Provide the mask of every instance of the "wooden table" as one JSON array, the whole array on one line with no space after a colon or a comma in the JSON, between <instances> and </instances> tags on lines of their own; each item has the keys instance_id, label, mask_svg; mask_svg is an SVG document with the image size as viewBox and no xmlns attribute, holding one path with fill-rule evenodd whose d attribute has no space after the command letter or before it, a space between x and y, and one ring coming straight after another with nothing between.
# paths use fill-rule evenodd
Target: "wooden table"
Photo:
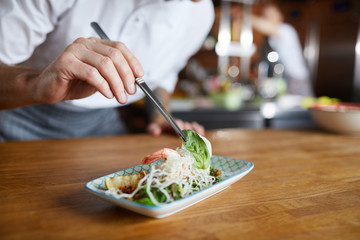
<instances>
[{"instance_id":1,"label":"wooden table","mask_svg":"<svg viewBox=\"0 0 360 240\"><path fill-rule=\"evenodd\" d=\"M229 188L195 205L169 217L161 219L152 219L118 207L86 192L84 188L85 183L93 179L131 166L138 165L143 156L163 147L177 148L181 143L178 138L171 136L164 136L156 138L146 135L132 135L118 137L0 143L0 169L1 173L0 196L0 239L360 239L360 138L331 134L319 131L261 130L233 130L210 131L207 136L212 143L214 154L252 161L256 167L246 176Z\"/></svg>"}]
</instances>

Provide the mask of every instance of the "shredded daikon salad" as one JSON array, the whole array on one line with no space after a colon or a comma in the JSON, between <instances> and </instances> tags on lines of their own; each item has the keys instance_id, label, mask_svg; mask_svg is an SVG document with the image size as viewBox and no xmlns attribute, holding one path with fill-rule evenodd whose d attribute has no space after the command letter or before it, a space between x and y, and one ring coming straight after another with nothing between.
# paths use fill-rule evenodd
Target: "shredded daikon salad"
<instances>
[{"instance_id":1,"label":"shredded daikon salad","mask_svg":"<svg viewBox=\"0 0 360 240\"><path fill-rule=\"evenodd\" d=\"M136 189L130 194L122 192L113 188L108 190L108 193L118 198L124 198L138 202L151 205L158 205L171 202L190 195L198 191L208 187L221 180L220 179L210 166L211 150L211 143L205 138L200 136L205 144L196 147L197 151L205 146L207 149L207 159L203 159L210 163L199 164L199 160L183 144L181 148L177 148L176 151L178 154L174 153L170 153L161 165L152 165L148 172L139 182Z\"/></svg>"}]
</instances>

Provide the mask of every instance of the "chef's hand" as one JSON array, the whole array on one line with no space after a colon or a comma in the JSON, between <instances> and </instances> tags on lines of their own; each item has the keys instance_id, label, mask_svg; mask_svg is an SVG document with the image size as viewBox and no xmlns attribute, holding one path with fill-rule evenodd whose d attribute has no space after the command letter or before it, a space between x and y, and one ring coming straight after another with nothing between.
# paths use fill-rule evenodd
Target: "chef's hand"
<instances>
[{"instance_id":1,"label":"chef's hand","mask_svg":"<svg viewBox=\"0 0 360 240\"><path fill-rule=\"evenodd\" d=\"M165 132L173 133L176 134L175 130L172 127L165 119L162 121L154 122L150 124L147 128L147 131L154 136L158 136ZM176 122L180 128L181 129L191 129L195 131L199 134L203 136L205 136L205 128L201 125L196 122L189 122L183 121L179 119L175 119Z\"/></svg>"},{"instance_id":2,"label":"chef's hand","mask_svg":"<svg viewBox=\"0 0 360 240\"><path fill-rule=\"evenodd\" d=\"M108 98L112 98L115 96L118 102L123 103L127 103L127 94L134 94L136 90L135 83L135 78L143 76L144 72L140 63L127 47L121 42L110 41L97 38L79 38L67 47L62 54L55 59L48 67L33 79L33 83L36 85L34 94L35 94L40 103L55 103L63 100L84 98L98 91Z\"/></svg>"}]
</instances>

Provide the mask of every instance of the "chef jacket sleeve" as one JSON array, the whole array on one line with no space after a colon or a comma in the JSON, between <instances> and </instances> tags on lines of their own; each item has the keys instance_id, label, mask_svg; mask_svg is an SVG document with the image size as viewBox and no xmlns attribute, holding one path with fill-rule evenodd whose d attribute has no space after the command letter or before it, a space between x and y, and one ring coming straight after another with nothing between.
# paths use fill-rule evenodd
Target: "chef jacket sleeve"
<instances>
[{"instance_id":1,"label":"chef jacket sleeve","mask_svg":"<svg viewBox=\"0 0 360 240\"><path fill-rule=\"evenodd\" d=\"M74 4L75 0L57 1L59 0L35 0L31 1L25 0L4 0L0 2L0 61L9 65L21 63L30 58L33 53L35 48L45 41L46 36L49 32L53 31L56 24L66 12Z\"/></svg>"}]
</instances>

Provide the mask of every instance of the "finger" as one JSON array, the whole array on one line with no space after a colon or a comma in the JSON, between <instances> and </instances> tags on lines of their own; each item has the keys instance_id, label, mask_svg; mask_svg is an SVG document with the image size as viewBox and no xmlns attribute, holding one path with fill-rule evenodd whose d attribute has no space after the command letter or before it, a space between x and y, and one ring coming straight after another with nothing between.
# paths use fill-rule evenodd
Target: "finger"
<instances>
[{"instance_id":1,"label":"finger","mask_svg":"<svg viewBox=\"0 0 360 240\"><path fill-rule=\"evenodd\" d=\"M98 52L91 51L85 48L80 51L76 52L75 55L79 60L92 66L96 68L99 72L106 80L110 86L111 89L117 100L118 101L123 104L127 102L127 98L124 86L122 81L117 71L111 58L97 53Z\"/></svg>"},{"instance_id":2,"label":"finger","mask_svg":"<svg viewBox=\"0 0 360 240\"><path fill-rule=\"evenodd\" d=\"M133 72L136 78L137 77L141 77L144 75L144 71L142 66L140 62L136 57L128 48L124 43L120 42L111 41L107 41L101 40L104 41L104 44L108 44L113 47L120 50L122 54L128 63Z\"/></svg>"},{"instance_id":3,"label":"finger","mask_svg":"<svg viewBox=\"0 0 360 240\"><path fill-rule=\"evenodd\" d=\"M150 134L154 136L158 136L161 135L162 131L161 126L157 123L151 123L147 128L147 130Z\"/></svg>"},{"instance_id":4,"label":"finger","mask_svg":"<svg viewBox=\"0 0 360 240\"><path fill-rule=\"evenodd\" d=\"M144 75L144 71L140 62L127 47L124 43L98 39L96 41L108 46L110 48L95 48L100 45L95 45L94 48L97 51L112 58L118 71L124 82L125 87L128 93L133 94L136 92L135 77L141 77Z\"/></svg>"},{"instance_id":5,"label":"finger","mask_svg":"<svg viewBox=\"0 0 360 240\"><path fill-rule=\"evenodd\" d=\"M203 136L205 136L205 128L203 126L196 122L192 122L192 126L193 130L197 132L199 134Z\"/></svg>"},{"instance_id":6,"label":"finger","mask_svg":"<svg viewBox=\"0 0 360 240\"><path fill-rule=\"evenodd\" d=\"M192 127L190 123L179 119L177 119L175 120L180 129L184 130L185 129L193 129L190 127Z\"/></svg>"},{"instance_id":7,"label":"finger","mask_svg":"<svg viewBox=\"0 0 360 240\"><path fill-rule=\"evenodd\" d=\"M73 56L68 56L71 54L63 54L59 59L59 65L67 65L67 70L63 71L66 76L70 79L75 79L74 78L82 80L94 87L102 94L106 97L110 99L114 97L109 85L105 79L101 75L97 70L97 69L79 60Z\"/></svg>"},{"instance_id":8,"label":"finger","mask_svg":"<svg viewBox=\"0 0 360 240\"><path fill-rule=\"evenodd\" d=\"M189 129L194 130L192 128L192 124L189 122L184 122L184 127L185 129Z\"/></svg>"},{"instance_id":9,"label":"finger","mask_svg":"<svg viewBox=\"0 0 360 240\"><path fill-rule=\"evenodd\" d=\"M116 69L118 74L121 79L126 90L130 94L134 94L136 91L135 76L131 67L130 66L131 63L124 57L123 49L117 48L114 42L106 40L92 38L87 41L83 41L87 48L111 59ZM122 43L117 44L121 45Z\"/></svg>"},{"instance_id":10,"label":"finger","mask_svg":"<svg viewBox=\"0 0 360 240\"><path fill-rule=\"evenodd\" d=\"M196 122L189 122L183 121L179 119L177 119L175 120L178 125L181 129L191 129L195 131L199 134L204 136L205 134L205 128L201 125Z\"/></svg>"},{"instance_id":11,"label":"finger","mask_svg":"<svg viewBox=\"0 0 360 240\"><path fill-rule=\"evenodd\" d=\"M185 122L180 119L175 119L176 124L178 125L181 130L186 129L185 126Z\"/></svg>"}]
</instances>

